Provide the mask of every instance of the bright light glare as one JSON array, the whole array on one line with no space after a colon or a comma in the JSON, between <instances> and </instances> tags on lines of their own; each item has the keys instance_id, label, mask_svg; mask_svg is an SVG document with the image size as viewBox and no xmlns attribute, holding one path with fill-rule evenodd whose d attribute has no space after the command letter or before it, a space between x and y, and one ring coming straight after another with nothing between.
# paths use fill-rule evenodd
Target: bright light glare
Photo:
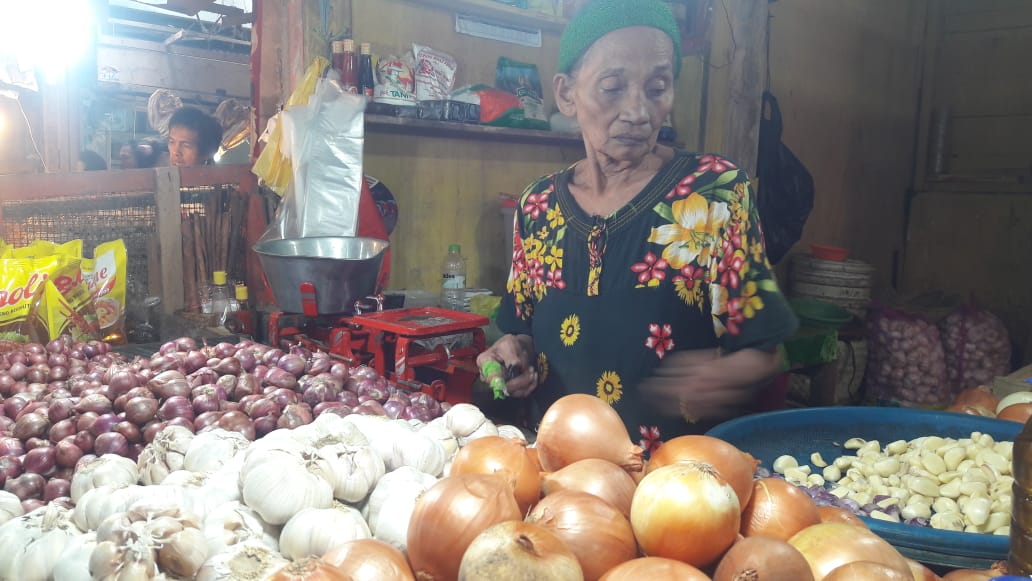
<instances>
[{"instance_id":1,"label":"bright light glare","mask_svg":"<svg viewBox=\"0 0 1032 581\"><path fill-rule=\"evenodd\" d=\"M67 68L79 62L89 50L93 23L89 0L42 0L4 2L4 16L0 20L0 54L13 54L21 62L39 67L49 82L58 82Z\"/></svg>"}]
</instances>

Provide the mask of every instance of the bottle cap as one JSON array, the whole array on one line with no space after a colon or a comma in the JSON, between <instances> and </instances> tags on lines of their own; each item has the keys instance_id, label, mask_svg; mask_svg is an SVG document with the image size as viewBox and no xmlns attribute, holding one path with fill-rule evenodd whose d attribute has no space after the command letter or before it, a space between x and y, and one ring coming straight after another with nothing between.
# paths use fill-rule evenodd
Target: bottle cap
<instances>
[{"instance_id":1,"label":"bottle cap","mask_svg":"<svg viewBox=\"0 0 1032 581\"><path fill-rule=\"evenodd\" d=\"M360 43L360 54L365 55L371 55L371 44L367 42L362 42L364 43Z\"/></svg>"},{"instance_id":2,"label":"bottle cap","mask_svg":"<svg viewBox=\"0 0 1032 581\"><path fill-rule=\"evenodd\" d=\"M460 253L461 251L461 246L457 244L452 244L448 246L448 250L449 252Z\"/></svg>"},{"instance_id":3,"label":"bottle cap","mask_svg":"<svg viewBox=\"0 0 1032 581\"><path fill-rule=\"evenodd\" d=\"M227 276L225 271L214 271L213 276L213 280L214 284L219 285L225 285L227 281Z\"/></svg>"},{"instance_id":4,"label":"bottle cap","mask_svg":"<svg viewBox=\"0 0 1032 581\"><path fill-rule=\"evenodd\" d=\"M343 47L343 52L354 52L354 39L345 39L342 41Z\"/></svg>"},{"instance_id":5,"label":"bottle cap","mask_svg":"<svg viewBox=\"0 0 1032 581\"><path fill-rule=\"evenodd\" d=\"M331 41L331 47L332 53L344 53L344 45L342 41Z\"/></svg>"},{"instance_id":6,"label":"bottle cap","mask_svg":"<svg viewBox=\"0 0 1032 581\"><path fill-rule=\"evenodd\" d=\"M235 285L235 298L239 301L244 301L248 300L248 287L245 285Z\"/></svg>"}]
</instances>

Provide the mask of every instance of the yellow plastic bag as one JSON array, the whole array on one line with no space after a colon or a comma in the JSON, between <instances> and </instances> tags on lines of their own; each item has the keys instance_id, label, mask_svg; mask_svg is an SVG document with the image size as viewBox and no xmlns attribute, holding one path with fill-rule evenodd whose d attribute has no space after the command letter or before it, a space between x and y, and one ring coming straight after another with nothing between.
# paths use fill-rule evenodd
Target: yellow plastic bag
<instances>
[{"instance_id":1,"label":"yellow plastic bag","mask_svg":"<svg viewBox=\"0 0 1032 581\"><path fill-rule=\"evenodd\" d=\"M35 271L32 259L0 259L0 341L11 341L19 343L29 342L39 335L31 316L33 306L43 289L47 275Z\"/></svg>"},{"instance_id":2,"label":"yellow plastic bag","mask_svg":"<svg viewBox=\"0 0 1032 581\"><path fill-rule=\"evenodd\" d=\"M281 196L285 193L293 174L291 160L283 155L281 148L284 136L279 113L269 120L271 127L268 140L252 169L253 173L265 182L265 185ZM316 57L308 69L300 84L295 89L286 103L285 108L306 104L315 91L317 82L330 63L325 57Z\"/></svg>"},{"instance_id":3,"label":"yellow plastic bag","mask_svg":"<svg viewBox=\"0 0 1032 581\"><path fill-rule=\"evenodd\" d=\"M127 251L123 240L119 239L99 244L94 250L94 259L83 259L81 266L86 285L92 297L100 328L105 340L116 340L124 337L124 324L126 299Z\"/></svg>"},{"instance_id":4,"label":"yellow plastic bag","mask_svg":"<svg viewBox=\"0 0 1032 581\"><path fill-rule=\"evenodd\" d=\"M76 341L85 341L97 339L100 331L92 297L84 281L80 263L83 259L69 256L54 255L34 261L36 270L49 276L35 307L35 318L39 321L38 329L46 334L37 338L41 342L56 338L68 332Z\"/></svg>"},{"instance_id":5,"label":"yellow plastic bag","mask_svg":"<svg viewBox=\"0 0 1032 581\"><path fill-rule=\"evenodd\" d=\"M37 240L24 247L12 249L12 258L35 259L56 255L75 257L82 258L82 251L83 243L81 239L76 239L63 244L58 244L50 241L42 240Z\"/></svg>"}]
</instances>

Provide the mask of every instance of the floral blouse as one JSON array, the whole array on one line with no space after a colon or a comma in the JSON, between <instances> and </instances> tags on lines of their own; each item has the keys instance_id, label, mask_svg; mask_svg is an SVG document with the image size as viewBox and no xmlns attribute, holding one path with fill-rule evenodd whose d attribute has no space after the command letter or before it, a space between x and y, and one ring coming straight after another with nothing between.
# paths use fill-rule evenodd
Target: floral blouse
<instances>
[{"instance_id":1,"label":"floral blouse","mask_svg":"<svg viewBox=\"0 0 1032 581\"><path fill-rule=\"evenodd\" d=\"M775 280L765 255L761 229L746 174L725 158L679 151L630 203L606 218L587 216L567 189L573 167L535 181L522 196L514 230L513 266L497 320L502 332L533 336L541 384L529 399L531 421L535 424L550 404L563 395L576 392L593 394L611 404L623 419L631 437L649 452L666 439L703 429L680 418L668 418L656 413L635 389L639 381L648 376L670 351L720 348L726 353L748 348L771 349L794 332L798 324Z\"/></svg>"}]
</instances>

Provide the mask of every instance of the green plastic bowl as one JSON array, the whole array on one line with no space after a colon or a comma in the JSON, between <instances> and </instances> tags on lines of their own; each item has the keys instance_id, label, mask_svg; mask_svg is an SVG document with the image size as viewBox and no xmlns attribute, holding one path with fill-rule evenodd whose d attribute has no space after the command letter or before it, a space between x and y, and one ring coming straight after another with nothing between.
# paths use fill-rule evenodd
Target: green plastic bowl
<instances>
[{"instance_id":1,"label":"green plastic bowl","mask_svg":"<svg viewBox=\"0 0 1032 581\"><path fill-rule=\"evenodd\" d=\"M804 325L837 329L850 322L853 318L852 314L839 306L828 302L810 298L794 298L789 301L793 310Z\"/></svg>"}]
</instances>

